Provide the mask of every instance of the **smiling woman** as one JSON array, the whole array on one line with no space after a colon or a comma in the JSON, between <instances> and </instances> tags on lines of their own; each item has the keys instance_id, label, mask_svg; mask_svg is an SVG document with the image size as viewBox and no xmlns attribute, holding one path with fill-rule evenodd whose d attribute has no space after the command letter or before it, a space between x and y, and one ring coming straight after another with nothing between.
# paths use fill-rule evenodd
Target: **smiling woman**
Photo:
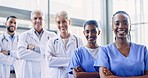
<instances>
[{"instance_id":1,"label":"smiling woman","mask_svg":"<svg viewBox=\"0 0 148 78\"><path fill-rule=\"evenodd\" d=\"M69 32L70 23L70 19L68 17L68 13L65 11L60 11L58 12L57 12L55 16L55 20L57 27L58 28L60 32L59 32L57 37L55 37L52 39L48 41L47 46L47 53L49 66L50 76L49 78L71 78L70 76L72 75L69 75L67 70L69 62L73 53L74 49L75 49L83 45L82 40L78 37Z\"/></svg>"},{"instance_id":2,"label":"smiling woman","mask_svg":"<svg viewBox=\"0 0 148 78\"><path fill-rule=\"evenodd\" d=\"M118 11L113 15L112 24L112 28L116 37L116 38L115 42L108 45L104 47L101 47L99 51L97 61L95 62L95 66L99 66L100 67L99 70L101 78L113 78L111 77L118 78L128 78L137 78L135 77L142 78L148 78L148 52L146 46L134 43L129 41L127 36L129 32L131 27L130 18L128 14L126 12L122 11Z\"/></svg>"},{"instance_id":3,"label":"smiling woman","mask_svg":"<svg viewBox=\"0 0 148 78\"><path fill-rule=\"evenodd\" d=\"M95 60L96 60L97 56L100 46L98 45L96 39L97 41L97 36L100 35L99 25L98 25L97 21L93 20L89 20L85 22L83 26L84 28L84 29L83 33L87 41L86 45L82 47L80 47L75 50L69 65L69 73L72 74L73 74L74 78L97 78L99 77L98 68L96 71L93 65Z\"/></svg>"},{"instance_id":4,"label":"smiling woman","mask_svg":"<svg viewBox=\"0 0 148 78\"><path fill-rule=\"evenodd\" d=\"M117 39L117 37L120 38L126 38L128 33L130 32L131 28L130 22L131 23L129 15L125 12L123 11L119 11L117 12L113 15L112 22L112 29L114 32L116 36ZM124 13L122 15L119 13ZM125 19L125 17L126 17L126 18Z\"/></svg>"}]
</instances>

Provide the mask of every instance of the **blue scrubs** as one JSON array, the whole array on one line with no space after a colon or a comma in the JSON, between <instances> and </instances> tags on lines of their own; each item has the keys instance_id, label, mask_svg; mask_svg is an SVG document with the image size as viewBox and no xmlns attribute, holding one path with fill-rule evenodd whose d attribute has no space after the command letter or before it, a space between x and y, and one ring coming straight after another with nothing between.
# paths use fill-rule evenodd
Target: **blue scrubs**
<instances>
[{"instance_id":1,"label":"blue scrubs","mask_svg":"<svg viewBox=\"0 0 148 78\"><path fill-rule=\"evenodd\" d=\"M122 54L121 53L115 46L114 43L109 44L108 46L102 47L101 47L99 51L97 60L95 62L94 66L101 66L106 67L110 69L114 75L119 76L129 77L130 76L139 76L144 75L144 71L147 70L148 70L148 52L146 47L142 45L136 44L131 42L130 51L128 56L126 57Z\"/></svg>"},{"instance_id":2,"label":"blue scrubs","mask_svg":"<svg viewBox=\"0 0 148 78\"><path fill-rule=\"evenodd\" d=\"M83 67L83 70L86 72L98 72L99 70L96 71L93 65L94 65L94 61L97 59L93 58L93 57L84 46L82 47L80 47L75 50L71 61L70 60L69 69L69 73L72 74L72 70L73 68L77 68L79 65L82 69Z\"/></svg>"}]
</instances>

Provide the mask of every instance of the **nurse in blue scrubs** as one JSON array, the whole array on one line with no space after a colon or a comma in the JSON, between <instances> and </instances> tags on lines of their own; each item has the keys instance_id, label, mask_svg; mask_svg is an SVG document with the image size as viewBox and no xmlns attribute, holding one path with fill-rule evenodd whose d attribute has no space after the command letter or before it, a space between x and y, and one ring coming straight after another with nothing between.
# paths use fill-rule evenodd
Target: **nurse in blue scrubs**
<instances>
[{"instance_id":1,"label":"nurse in blue scrubs","mask_svg":"<svg viewBox=\"0 0 148 78\"><path fill-rule=\"evenodd\" d=\"M73 74L74 78L98 78L99 76L98 70L95 70L94 66L92 65L94 65L94 61L95 61L100 47L97 43L97 37L100 33L99 27L97 22L94 20L89 20L85 22L83 26L84 27L84 31L83 32L87 40L87 44L84 46L80 47L75 50L71 61L69 65L69 73L72 74Z\"/></svg>"},{"instance_id":2,"label":"nurse in blue scrubs","mask_svg":"<svg viewBox=\"0 0 148 78\"><path fill-rule=\"evenodd\" d=\"M95 66L99 66L99 70L100 76L102 78L148 78L148 52L146 46L134 43L129 41L127 36L131 29L131 23L129 15L124 11L119 11L115 13L112 18L112 29L116 37L114 42L106 46L100 48L98 55L98 57L94 65Z\"/></svg>"}]
</instances>

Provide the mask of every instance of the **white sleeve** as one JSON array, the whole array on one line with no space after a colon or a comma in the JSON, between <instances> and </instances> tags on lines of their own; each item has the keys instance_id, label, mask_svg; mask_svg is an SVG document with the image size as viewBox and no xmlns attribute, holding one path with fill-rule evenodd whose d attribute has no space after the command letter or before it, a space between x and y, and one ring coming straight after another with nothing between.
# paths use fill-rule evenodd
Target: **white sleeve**
<instances>
[{"instance_id":1,"label":"white sleeve","mask_svg":"<svg viewBox=\"0 0 148 78\"><path fill-rule=\"evenodd\" d=\"M10 56L17 58L18 58L17 50L10 50Z\"/></svg>"},{"instance_id":2,"label":"white sleeve","mask_svg":"<svg viewBox=\"0 0 148 78\"><path fill-rule=\"evenodd\" d=\"M10 56L4 55L2 52L1 54L2 48L1 49L2 44L0 42L0 63L7 65L12 65L14 61L14 58Z\"/></svg>"},{"instance_id":3,"label":"white sleeve","mask_svg":"<svg viewBox=\"0 0 148 78\"><path fill-rule=\"evenodd\" d=\"M0 63L7 65L12 65L15 60L16 59L10 56L5 55L2 53L0 53Z\"/></svg>"},{"instance_id":4,"label":"white sleeve","mask_svg":"<svg viewBox=\"0 0 148 78\"><path fill-rule=\"evenodd\" d=\"M54 55L54 51L56 51L54 49L55 45L54 47L52 41L49 41L46 47L46 53L48 61L49 67L55 67L53 68L64 67L68 67L70 59L69 57L56 57L58 56Z\"/></svg>"},{"instance_id":5,"label":"white sleeve","mask_svg":"<svg viewBox=\"0 0 148 78\"><path fill-rule=\"evenodd\" d=\"M20 59L34 61L41 61L41 60L43 57L43 55L34 51L27 49L27 44L28 46L26 39L27 41L27 36L25 35L28 35L23 33L19 36L18 47L18 56Z\"/></svg>"},{"instance_id":6,"label":"white sleeve","mask_svg":"<svg viewBox=\"0 0 148 78\"><path fill-rule=\"evenodd\" d=\"M54 68L63 67L68 67L70 59L71 58L65 57L55 57L51 56L49 59L49 67L56 67Z\"/></svg>"}]
</instances>

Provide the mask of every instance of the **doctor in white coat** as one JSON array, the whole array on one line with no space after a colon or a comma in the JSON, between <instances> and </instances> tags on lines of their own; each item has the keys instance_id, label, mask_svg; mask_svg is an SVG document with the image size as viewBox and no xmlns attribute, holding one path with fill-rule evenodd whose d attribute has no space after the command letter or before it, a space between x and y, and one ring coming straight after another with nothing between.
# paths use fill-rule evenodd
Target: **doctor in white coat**
<instances>
[{"instance_id":1,"label":"doctor in white coat","mask_svg":"<svg viewBox=\"0 0 148 78\"><path fill-rule=\"evenodd\" d=\"M67 12L63 11L61 11L57 13L55 17L55 20L60 33L59 33L58 37L55 37L50 40L47 45L47 49L46 53L48 57L49 68L50 73L48 74L50 74L49 78L70 78L70 77L68 73L68 67L72 54L75 48L76 49L78 47L82 46L83 44L81 39L70 33L69 34L68 28L70 25L70 19L68 17Z\"/></svg>"},{"instance_id":2,"label":"doctor in white coat","mask_svg":"<svg viewBox=\"0 0 148 78\"><path fill-rule=\"evenodd\" d=\"M14 66L15 62L17 59L17 48L18 38L18 34L17 36L15 32L17 28L17 20L15 16L10 16L8 17L7 17L5 25L6 26L6 30L0 37L0 48L1 46L0 51L0 78L16 78L15 74L15 70Z\"/></svg>"},{"instance_id":3,"label":"doctor in white coat","mask_svg":"<svg viewBox=\"0 0 148 78\"><path fill-rule=\"evenodd\" d=\"M57 35L54 33L52 33L44 29L43 30L43 25L44 17L43 12L39 11L41 10L36 10L31 13L31 21L33 24L33 28L32 28L29 30L25 32L23 32L20 36L19 40L18 45L19 58L22 60L24 60L22 64L22 71L20 72L21 76L21 78L49 78L48 76L49 72L48 74L48 68L46 59L45 54L46 45L48 40L53 37Z\"/></svg>"}]
</instances>

